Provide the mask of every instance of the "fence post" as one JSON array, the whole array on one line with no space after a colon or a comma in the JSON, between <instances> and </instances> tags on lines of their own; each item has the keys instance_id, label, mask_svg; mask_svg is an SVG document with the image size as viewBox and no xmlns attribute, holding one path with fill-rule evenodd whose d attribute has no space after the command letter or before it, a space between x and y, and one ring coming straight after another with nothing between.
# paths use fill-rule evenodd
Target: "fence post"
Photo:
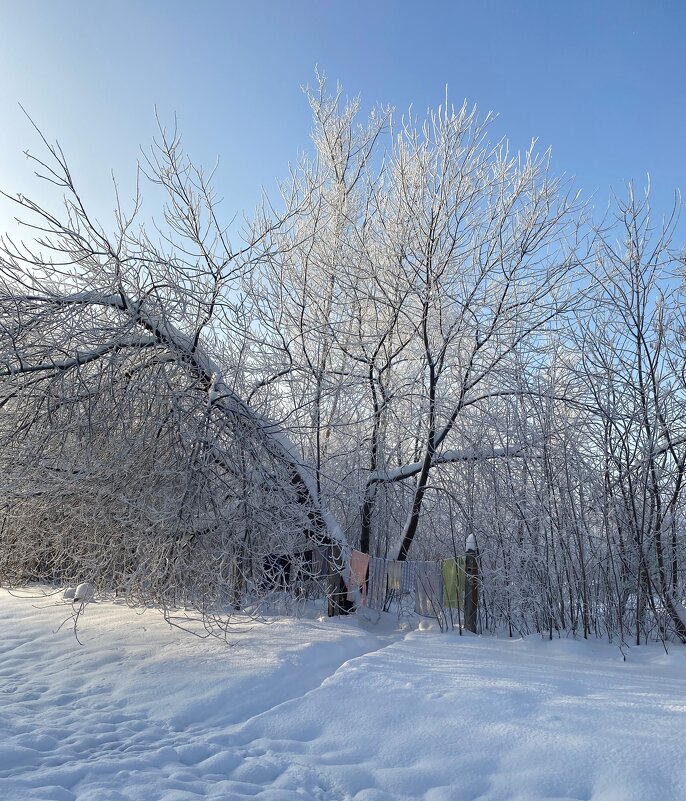
<instances>
[{"instance_id":1,"label":"fence post","mask_svg":"<svg viewBox=\"0 0 686 801\"><path fill-rule=\"evenodd\" d=\"M478 560L478 552L476 542L474 535L470 534L466 542L465 569L465 595L464 612L465 628L475 634L477 630L478 595L479 591Z\"/></svg>"}]
</instances>

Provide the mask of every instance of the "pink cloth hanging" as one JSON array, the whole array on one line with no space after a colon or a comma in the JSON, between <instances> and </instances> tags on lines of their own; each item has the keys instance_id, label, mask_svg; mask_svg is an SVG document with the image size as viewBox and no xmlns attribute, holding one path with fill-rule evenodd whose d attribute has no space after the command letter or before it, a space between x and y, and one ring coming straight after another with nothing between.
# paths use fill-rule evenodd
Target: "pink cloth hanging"
<instances>
[{"instance_id":1,"label":"pink cloth hanging","mask_svg":"<svg viewBox=\"0 0 686 801\"><path fill-rule=\"evenodd\" d=\"M351 556L350 565L350 571L348 585L348 600L353 602L353 597L352 592L354 587L360 587L362 595L362 606L366 606L367 596L367 591L365 579L370 558L369 555L353 549Z\"/></svg>"}]
</instances>

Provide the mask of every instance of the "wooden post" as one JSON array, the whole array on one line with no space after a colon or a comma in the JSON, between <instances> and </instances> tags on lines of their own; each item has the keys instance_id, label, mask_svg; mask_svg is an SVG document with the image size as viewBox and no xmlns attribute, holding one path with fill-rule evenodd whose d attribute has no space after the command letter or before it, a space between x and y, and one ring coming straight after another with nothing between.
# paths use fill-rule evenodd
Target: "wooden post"
<instances>
[{"instance_id":1,"label":"wooden post","mask_svg":"<svg viewBox=\"0 0 686 801\"><path fill-rule=\"evenodd\" d=\"M477 630L478 597L479 589L478 562L478 552L475 538L472 534L468 536L466 544L465 569L465 595L464 612L465 628L475 634Z\"/></svg>"}]
</instances>

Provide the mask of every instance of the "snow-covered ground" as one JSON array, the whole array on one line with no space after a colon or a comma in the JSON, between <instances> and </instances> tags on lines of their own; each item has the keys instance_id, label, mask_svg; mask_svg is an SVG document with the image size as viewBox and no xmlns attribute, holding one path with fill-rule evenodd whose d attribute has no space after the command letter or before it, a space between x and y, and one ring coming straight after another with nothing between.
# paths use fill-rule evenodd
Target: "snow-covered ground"
<instances>
[{"instance_id":1,"label":"snow-covered ground","mask_svg":"<svg viewBox=\"0 0 686 801\"><path fill-rule=\"evenodd\" d=\"M403 632L362 620L280 620L246 629L232 639L233 647L168 628L156 611L139 612L108 602L89 604L79 626L80 646L67 625L56 633L69 608L55 598L26 600L0 590L0 800L42 799L46 801L175 801L257 799L265 801L422 799L426 801L491 801L561 799L604 801L682 801L686 798L686 650L675 645L667 656L660 646L629 649L626 663L616 646L567 640L508 640L424 631Z\"/></svg>"}]
</instances>

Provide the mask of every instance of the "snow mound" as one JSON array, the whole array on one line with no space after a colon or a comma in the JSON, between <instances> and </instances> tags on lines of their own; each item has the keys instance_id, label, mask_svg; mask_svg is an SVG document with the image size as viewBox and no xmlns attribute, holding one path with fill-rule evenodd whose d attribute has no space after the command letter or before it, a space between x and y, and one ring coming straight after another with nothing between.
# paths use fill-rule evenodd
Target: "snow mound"
<instances>
[{"instance_id":1,"label":"snow mound","mask_svg":"<svg viewBox=\"0 0 686 801\"><path fill-rule=\"evenodd\" d=\"M424 631L401 633L384 619L376 630L370 621L274 619L269 625L239 624L229 646L214 640L203 640L167 626L157 613L136 611L110 601L88 606L79 619L79 647L68 625L58 629L68 609L61 600L19 598L0 590L0 798L15 801L189 801L200 798L215 801L417 801L661 801L686 798L686 744L683 737L686 710L685 651L676 646L668 656L657 646L630 649L626 663L616 646L572 641L506 640Z\"/></svg>"}]
</instances>

